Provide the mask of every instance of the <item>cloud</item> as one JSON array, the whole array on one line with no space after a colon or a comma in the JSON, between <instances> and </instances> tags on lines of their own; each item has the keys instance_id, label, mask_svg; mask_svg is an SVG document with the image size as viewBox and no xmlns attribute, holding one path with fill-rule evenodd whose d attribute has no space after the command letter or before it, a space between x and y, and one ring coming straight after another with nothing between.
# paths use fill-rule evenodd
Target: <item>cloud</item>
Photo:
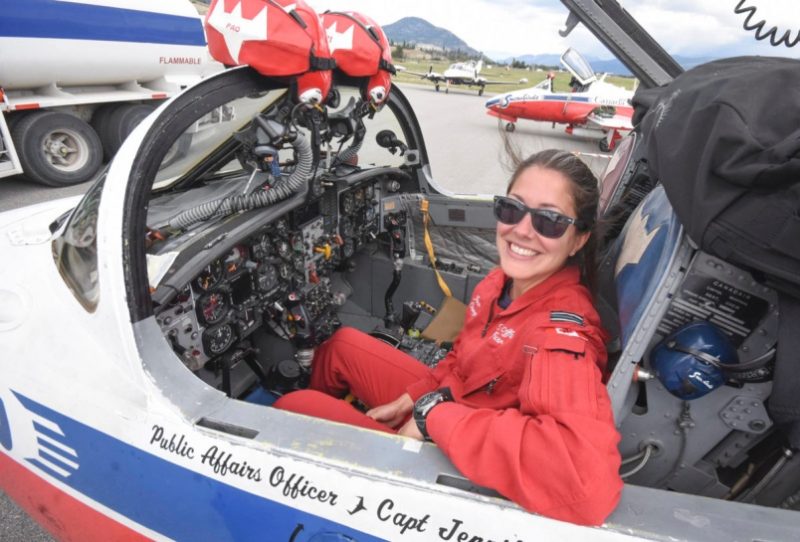
<instances>
[{"instance_id":1,"label":"cloud","mask_svg":"<svg viewBox=\"0 0 800 542\"><path fill-rule=\"evenodd\" d=\"M471 47L484 52L506 53L508 57L529 54L559 54L571 45L587 56L607 59L612 56L581 24L566 38L561 38L557 32L564 27L568 10L556 0L307 0L319 13L327 9L358 11L370 16L383 26L408 16L422 17L434 25L451 31ZM623 5L656 39L671 54L695 57L720 57L745 54L800 56L800 44L793 49L772 47L754 39L753 34L742 29L744 16L733 13L737 1L721 2L717 0L626 0ZM770 26L781 25L780 36L786 30L800 31L800 13L795 0L745 0L745 4L757 7L758 20L766 19Z\"/></svg>"}]
</instances>

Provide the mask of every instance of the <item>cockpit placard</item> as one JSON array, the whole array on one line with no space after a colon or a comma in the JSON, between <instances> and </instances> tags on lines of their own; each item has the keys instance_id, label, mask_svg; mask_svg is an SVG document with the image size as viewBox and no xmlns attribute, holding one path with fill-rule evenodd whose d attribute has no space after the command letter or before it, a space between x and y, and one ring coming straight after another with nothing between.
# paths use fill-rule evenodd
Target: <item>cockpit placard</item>
<instances>
[{"instance_id":1,"label":"cockpit placard","mask_svg":"<svg viewBox=\"0 0 800 542\"><path fill-rule=\"evenodd\" d=\"M701 275L688 275L681 288L672 301L666 315L662 320L657 331L666 336L681 326L696 320L706 320L715 324L729 336L735 346L739 347L742 343L763 320L769 308L768 301L717 278Z\"/></svg>"}]
</instances>

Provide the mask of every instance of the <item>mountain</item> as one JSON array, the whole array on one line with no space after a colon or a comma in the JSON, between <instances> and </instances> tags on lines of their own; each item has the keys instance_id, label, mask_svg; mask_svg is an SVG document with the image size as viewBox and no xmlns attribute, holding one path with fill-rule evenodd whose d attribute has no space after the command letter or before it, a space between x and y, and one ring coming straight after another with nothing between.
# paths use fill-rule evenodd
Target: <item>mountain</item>
<instances>
[{"instance_id":1,"label":"mountain","mask_svg":"<svg viewBox=\"0 0 800 542\"><path fill-rule=\"evenodd\" d=\"M630 76L632 74L625 65L620 61L616 59L600 60L592 57L586 57L588 62L597 73L608 73L618 75ZM524 55L502 59L496 59L498 62L510 64L513 60L524 62L529 65L533 65L553 67L561 67L560 59L560 55L548 54L550 55ZM711 60L713 58L687 57L678 55L673 58L685 69L688 69Z\"/></svg>"},{"instance_id":2,"label":"mountain","mask_svg":"<svg viewBox=\"0 0 800 542\"><path fill-rule=\"evenodd\" d=\"M413 43L452 51L459 50L470 56L478 56L479 52L471 48L462 40L448 30L435 26L423 19L415 17L406 17L392 23L381 27L391 42L396 43Z\"/></svg>"}]
</instances>

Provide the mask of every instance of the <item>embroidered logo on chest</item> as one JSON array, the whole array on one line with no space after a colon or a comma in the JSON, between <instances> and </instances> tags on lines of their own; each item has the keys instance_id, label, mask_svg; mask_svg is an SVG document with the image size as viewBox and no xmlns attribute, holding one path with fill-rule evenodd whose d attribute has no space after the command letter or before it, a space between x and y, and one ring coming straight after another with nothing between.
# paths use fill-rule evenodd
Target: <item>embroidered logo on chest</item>
<instances>
[{"instance_id":1,"label":"embroidered logo on chest","mask_svg":"<svg viewBox=\"0 0 800 542\"><path fill-rule=\"evenodd\" d=\"M512 328L508 327L501 323L497 327L492 336L492 340L498 344L504 344L505 341L514 337L516 331Z\"/></svg>"},{"instance_id":2,"label":"embroidered logo on chest","mask_svg":"<svg viewBox=\"0 0 800 542\"><path fill-rule=\"evenodd\" d=\"M477 316L481 305L480 295L476 295L471 301L468 307L469 312L471 317L473 318Z\"/></svg>"}]
</instances>

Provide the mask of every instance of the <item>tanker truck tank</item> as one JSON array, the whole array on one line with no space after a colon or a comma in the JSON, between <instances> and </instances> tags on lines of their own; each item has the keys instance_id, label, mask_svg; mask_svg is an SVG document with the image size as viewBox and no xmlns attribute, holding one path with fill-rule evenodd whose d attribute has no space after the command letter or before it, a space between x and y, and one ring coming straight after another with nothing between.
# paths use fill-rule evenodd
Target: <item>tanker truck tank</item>
<instances>
[{"instance_id":1,"label":"tanker truck tank","mask_svg":"<svg viewBox=\"0 0 800 542\"><path fill-rule=\"evenodd\" d=\"M161 102L204 77L224 68L209 56L200 15L190 0L69 0L0 0L0 114L0 178L21 173L29 179L49 186L62 186L85 182L95 176L104 161L111 158L134 127Z\"/></svg>"}]
</instances>

